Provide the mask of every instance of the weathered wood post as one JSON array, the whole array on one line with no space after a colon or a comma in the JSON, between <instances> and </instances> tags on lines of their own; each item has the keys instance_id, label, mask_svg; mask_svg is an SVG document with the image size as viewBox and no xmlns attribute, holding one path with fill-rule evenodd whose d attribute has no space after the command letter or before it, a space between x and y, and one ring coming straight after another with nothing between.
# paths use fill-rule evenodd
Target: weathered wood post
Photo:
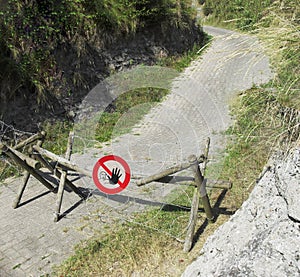
<instances>
[{"instance_id":1,"label":"weathered wood post","mask_svg":"<svg viewBox=\"0 0 300 277\"><path fill-rule=\"evenodd\" d=\"M27 171L26 170L24 177L24 179L23 184L20 184L17 195L14 201L12 206L14 209L18 208L20 202L26 187L30 177L30 173Z\"/></svg>"},{"instance_id":2,"label":"weathered wood post","mask_svg":"<svg viewBox=\"0 0 300 277\"><path fill-rule=\"evenodd\" d=\"M200 188L202 181L201 177L198 176L197 172L199 168L198 167L198 163L195 155L193 155L189 157L189 161L191 165L191 166L195 172L195 185L197 185L194 191L193 198L191 206L191 211L188 225L187 230L187 232L184 245L184 252L189 252L192 246L195 229L196 224L198 215L199 202L200 192Z\"/></svg>"},{"instance_id":3,"label":"weathered wood post","mask_svg":"<svg viewBox=\"0 0 300 277\"><path fill-rule=\"evenodd\" d=\"M207 193L203 175L202 174L199 167L199 164L195 155L189 156L189 160L191 167L194 171L194 175L196 188L195 187L192 203L190 217L187 229L186 239L184 245L184 252L189 252L192 246L195 229L196 224L198 215L199 201L200 196L201 198L203 207L206 214L207 219L209 222L213 222L214 218L212 210ZM206 167L209 149L210 139L208 139L205 154L206 159L204 163L204 172Z\"/></svg>"},{"instance_id":4,"label":"weathered wood post","mask_svg":"<svg viewBox=\"0 0 300 277\"><path fill-rule=\"evenodd\" d=\"M60 177L60 181L58 191L56 204L56 208L54 218L54 222L57 222L59 218L60 214L61 207L65 185L67 174L67 170L65 169L63 169ZM67 145L67 149L65 154L65 158L69 161L71 156L72 150L73 141L74 137L74 133L70 131Z\"/></svg>"},{"instance_id":5,"label":"weathered wood post","mask_svg":"<svg viewBox=\"0 0 300 277\"><path fill-rule=\"evenodd\" d=\"M203 207L206 214L206 215L208 222L212 223L214 221L214 217L212 209L210 203L207 193L206 186L206 182L204 181L204 177L208 161L208 157L210 144L210 139L208 136L207 141L207 142L205 150L205 154L204 154L206 158L204 162L203 169L203 173L202 175L198 164L197 169L197 174L201 180L200 194L202 202ZM196 181L196 176L195 179Z\"/></svg>"}]
</instances>

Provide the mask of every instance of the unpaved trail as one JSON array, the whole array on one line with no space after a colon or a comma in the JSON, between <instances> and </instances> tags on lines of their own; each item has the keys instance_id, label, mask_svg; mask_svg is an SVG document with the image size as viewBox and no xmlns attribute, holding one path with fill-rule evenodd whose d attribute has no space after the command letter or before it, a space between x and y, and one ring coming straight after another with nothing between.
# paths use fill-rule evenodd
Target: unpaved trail
<instances>
[{"instance_id":1,"label":"unpaved trail","mask_svg":"<svg viewBox=\"0 0 300 277\"><path fill-rule=\"evenodd\" d=\"M140 124L133 129L131 133L114 139L110 144L101 149L88 149L82 154L73 154L72 159L82 166L91 170L98 159L107 154L111 153L123 157L129 164L133 174L143 176L158 172L161 169L182 161L191 154L200 154L208 136L212 137L211 150L212 155L217 155L224 147L224 138L221 132L226 130L231 123L228 104L237 92L250 88L254 84L258 85L268 82L273 75L270 69L268 58L263 54L263 49L255 38L212 27L205 27L206 31L214 36L212 44L201 58L193 62L173 83L172 91L163 102L152 109L144 118ZM93 228L100 229L105 223L115 217L122 216L142 209L150 205L160 205L166 195L177 186L166 184L151 184L147 186L148 190L136 187L132 181L128 188L118 195L109 196L96 191L90 199L77 206L64 218L57 223L53 223L53 214L55 206L55 194L46 194L15 210L11 206L21 179L16 179L0 187L1 216L0 221L0 276L39 276L50 271L53 264L59 263L72 253L73 246L82 240L90 237L93 233L93 229L86 226L92 222ZM46 191L32 178L29 187L25 192L24 200L28 199ZM65 193L62 210L66 211L79 200L74 194ZM96 190L93 181L87 178L82 178L77 181L77 185L89 189ZM90 221L85 220L92 217Z\"/></svg>"}]
</instances>

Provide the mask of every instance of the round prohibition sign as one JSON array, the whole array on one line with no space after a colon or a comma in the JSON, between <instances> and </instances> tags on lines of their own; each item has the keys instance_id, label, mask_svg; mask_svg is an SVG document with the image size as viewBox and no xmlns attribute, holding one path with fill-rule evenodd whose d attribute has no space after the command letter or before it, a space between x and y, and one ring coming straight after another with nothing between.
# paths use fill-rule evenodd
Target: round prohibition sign
<instances>
[{"instance_id":1,"label":"round prohibition sign","mask_svg":"<svg viewBox=\"0 0 300 277\"><path fill-rule=\"evenodd\" d=\"M103 157L98 160L93 169L93 180L98 189L103 192L107 194L116 194L120 192L125 189L128 185L130 180L131 175L129 166L125 160L118 156L114 155L110 155ZM125 172L125 177L123 182L119 179L117 183L119 187L113 188L109 188L103 185L100 181L98 175L99 168L102 167L103 169L109 177L112 177L112 171L104 164L109 161L114 161L120 164L123 168Z\"/></svg>"}]
</instances>

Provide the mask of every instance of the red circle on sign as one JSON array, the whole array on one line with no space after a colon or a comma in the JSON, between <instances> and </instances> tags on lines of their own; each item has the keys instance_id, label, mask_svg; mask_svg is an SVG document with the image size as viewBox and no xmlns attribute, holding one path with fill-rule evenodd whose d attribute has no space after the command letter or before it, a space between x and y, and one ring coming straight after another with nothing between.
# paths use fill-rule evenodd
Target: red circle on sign
<instances>
[{"instance_id":1,"label":"red circle on sign","mask_svg":"<svg viewBox=\"0 0 300 277\"><path fill-rule=\"evenodd\" d=\"M129 165L127 164L125 160L118 156L113 155L110 155L103 157L98 160L93 169L93 180L98 189L103 192L109 194L115 194L120 192L125 189L128 185L130 180L130 176L131 176ZM100 167L102 167L110 177L113 173L106 167L105 162L107 162L108 161L115 161L119 163L124 168L125 172L125 178L123 182L123 184L119 179L118 183L119 187L115 188L108 188L103 185L100 181L98 177L98 172Z\"/></svg>"}]
</instances>

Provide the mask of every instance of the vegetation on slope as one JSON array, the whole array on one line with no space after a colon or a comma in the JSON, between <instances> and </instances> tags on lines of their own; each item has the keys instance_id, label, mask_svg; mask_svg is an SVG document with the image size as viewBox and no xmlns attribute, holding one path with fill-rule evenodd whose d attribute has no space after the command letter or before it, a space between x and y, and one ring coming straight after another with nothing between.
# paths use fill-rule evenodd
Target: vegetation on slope
<instances>
[{"instance_id":1,"label":"vegetation on slope","mask_svg":"<svg viewBox=\"0 0 300 277\"><path fill-rule=\"evenodd\" d=\"M204 1L200 1L204 4L203 8L203 12L205 16L209 16L214 24L222 24L228 26L233 26L243 30L249 30L253 29L255 24L259 22L261 18L265 15L266 8L270 6L273 0L252 1L236 0L231 1L213 0L206 0Z\"/></svg>"},{"instance_id":2,"label":"vegetation on slope","mask_svg":"<svg viewBox=\"0 0 300 277\"><path fill-rule=\"evenodd\" d=\"M66 85L67 80L58 64L55 54L57 50L65 47L67 51L76 53L78 59L85 55L89 47L101 48L118 38L144 30L152 26L158 26L162 28L168 26L175 26L179 28L189 28L192 24L192 12L189 1L161 0L154 1L150 0L133 1L123 0L97 0L93 1L83 0L64 0L60 1L46 0L36 1L0 0L0 64L1 68L0 81L1 101L7 101L19 94L34 93L38 102L48 105L52 102L50 98L64 96L72 93ZM73 74L73 82L79 84L82 80L82 76Z\"/></svg>"}]
</instances>

